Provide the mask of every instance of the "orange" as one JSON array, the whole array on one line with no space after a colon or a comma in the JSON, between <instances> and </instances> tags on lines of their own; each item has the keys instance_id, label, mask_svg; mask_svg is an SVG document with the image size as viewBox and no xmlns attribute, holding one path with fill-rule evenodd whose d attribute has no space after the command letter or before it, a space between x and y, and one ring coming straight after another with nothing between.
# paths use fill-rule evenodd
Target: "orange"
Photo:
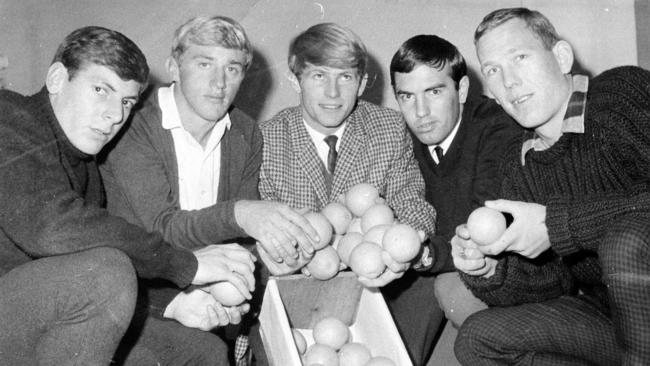
<instances>
[{"instance_id":1,"label":"orange","mask_svg":"<svg viewBox=\"0 0 650 366\"><path fill-rule=\"evenodd\" d=\"M349 260L350 254L354 248L363 241L363 236L361 233L353 232L349 232L342 237L338 244L337 248L337 252L341 261L347 265L349 265Z\"/></svg>"},{"instance_id":2,"label":"orange","mask_svg":"<svg viewBox=\"0 0 650 366\"><path fill-rule=\"evenodd\" d=\"M319 243L313 243L314 249L318 250L321 249L329 244L332 238L333 232L333 228L331 224L328 220L323 214L316 212L311 211L304 214L304 217L308 220L311 225L316 231L320 239Z\"/></svg>"},{"instance_id":3,"label":"orange","mask_svg":"<svg viewBox=\"0 0 650 366\"><path fill-rule=\"evenodd\" d=\"M362 242L355 247L350 254L349 265L353 272L360 276L372 279L376 278L384 272L386 266L382 258L382 249L378 244L367 242Z\"/></svg>"},{"instance_id":4,"label":"orange","mask_svg":"<svg viewBox=\"0 0 650 366\"><path fill-rule=\"evenodd\" d=\"M336 250L331 246L329 245L317 251L316 251L310 262L306 266L312 277L319 280L327 280L335 276L339 272L340 259Z\"/></svg>"},{"instance_id":5,"label":"orange","mask_svg":"<svg viewBox=\"0 0 650 366\"><path fill-rule=\"evenodd\" d=\"M382 246L395 261L403 263L409 262L417 256L421 249L421 242L419 233L409 225L405 224L396 224L387 229L383 237Z\"/></svg>"},{"instance_id":6,"label":"orange","mask_svg":"<svg viewBox=\"0 0 650 366\"><path fill-rule=\"evenodd\" d=\"M371 359L371 354L369 350L364 344L354 342L343 345L339 351L339 366L355 366L364 365Z\"/></svg>"},{"instance_id":7,"label":"orange","mask_svg":"<svg viewBox=\"0 0 650 366\"><path fill-rule=\"evenodd\" d=\"M390 359L386 357L382 356L375 356L377 357L373 357L364 365L367 366L396 366L396 363L394 362Z\"/></svg>"},{"instance_id":8,"label":"orange","mask_svg":"<svg viewBox=\"0 0 650 366\"><path fill-rule=\"evenodd\" d=\"M379 192L373 185L366 183L360 183L351 187L345 194L345 205L352 213L354 215L358 217L362 216L369 207L375 204L375 200L379 197Z\"/></svg>"},{"instance_id":9,"label":"orange","mask_svg":"<svg viewBox=\"0 0 650 366\"><path fill-rule=\"evenodd\" d=\"M353 219L350 223L349 228L348 226L347 233L348 233L352 232L363 233L362 229L361 228L361 219L359 218L353 218Z\"/></svg>"},{"instance_id":10,"label":"orange","mask_svg":"<svg viewBox=\"0 0 650 366\"><path fill-rule=\"evenodd\" d=\"M306 352L307 344L305 337L304 337L300 331L294 328L291 328L293 338L296 345L297 350L300 355L304 354Z\"/></svg>"},{"instance_id":11,"label":"orange","mask_svg":"<svg viewBox=\"0 0 650 366\"><path fill-rule=\"evenodd\" d=\"M374 204L366 210L361 218L361 226L362 232L366 233L369 229L375 226L380 225L389 225L393 223L394 219L393 210L385 204Z\"/></svg>"},{"instance_id":12,"label":"orange","mask_svg":"<svg viewBox=\"0 0 650 366\"><path fill-rule=\"evenodd\" d=\"M335 234L344 234L346 231L352 219L352 213L342 204L338 202L331 202L324 207L320 212L326 217L333 227Z\"/></svg>"},{"instance_id":13,"label":"orange","mask_svg":"<svg viewBox=\"0 0 650 366\"><path fill-rule=\"evenodd\" d=\"M335 350L339 350L342 346L348 342L350 333L347 325L337 318L335 317L327 317L318 321L314 326L312 335L315 343L328 346Z\"/></svg>"},{"instance_id":14,"label":"orange","mask_svg":"<svg viewBox=\"0 0 650 366\"><path fill-rule=\"evenodd\" d=\"M378 245L382 245L382 240L384 236L387 229L391 227L391 225L385 225L381 224L383 225L378 225L374 226L364 233L363 238L364 242L365 241L374 243Z\"/></svg>"},{"instance_id":15,"label":"orange","mask_svg":"<svg viewBox=\"0 0 650 366\"><path fill-rule=\"evenodd\" d=\"M209 287L211 295L220 303L225 306L237 306L243 303L246 299L239 291L236 287L229 282L219 282L214 284Z\"/></svg>"},{"instance_id":16,"label":"orange","mask_svg":"<svg viewBox=\"0 0 650 366\"><path fill-rule=\"evenodd\" d=\"M328 346L321 344L312 344L308 349L304 356L304 365L338 366L338 356L335 350Z\"/></svg>"},{"instance_id":17,"label":"orange","mask_svg":"<svg viewBox=\"0 0 650 366\"><path fill-rule=\"evenodd\" d=\"M493 243L502 235L506 228L506 222L505 218L501 212L496 210L485 207L479 207L470 214L467 221L467 227L472 241L479 245L488 245Z\"/></svg>"}]
</instances>

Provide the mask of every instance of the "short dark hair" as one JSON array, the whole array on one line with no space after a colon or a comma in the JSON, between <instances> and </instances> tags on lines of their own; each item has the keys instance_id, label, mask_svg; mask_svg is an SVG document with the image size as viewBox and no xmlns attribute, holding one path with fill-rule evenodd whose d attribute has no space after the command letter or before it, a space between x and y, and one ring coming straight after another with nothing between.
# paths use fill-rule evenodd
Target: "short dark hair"
<instances>
[{"instance_id":1,"label":"short dark hair","mask_svg":"<svg viewBox=\"0 0 650 366\"><path fill-rule=\"evenodd\" d=\"M485 33L512 19L519 19L523 20L532 32L542 43L546 49L551 50L556 43L561 40L553 25L544 15L537 11L519 7L520 8L505 8L496 10L486 15L482 21L478 26L474 34L474 43L476 44Z\"/></svg>"},{"instance_id":2,"label":"short dark hair","mask_svg":"<svg viewBox=\"0 0 650 366\"><path fill-rule=\"evenodd\" d=\"M410 73L417 65L425 65L440 71L447 65L450 65L451 73L451 77L457 88L461 79L467 75L467 66L464 58L455 46L446 40L435 35L418 35L409 39L402 44L391 60L390 69L391 86L395 89L395 73Z\"/></svg>"},{"instance_id":3,"label":"short dark hair","mask_svg":"<svg viewBox=\"0 0 650 366\"><path fill-rule=\"evenodd\" d=\"M135 43L119 32L98 26L87 26L76 30L70 33L59 46L51 63L60 62L66 67L70 80L74 77L78 71L91 63L104 66L112 70L123 80L127 81L132 80L141 84L143 90L147 83L149 75L149 69L145 56Z\"/></svg>"},{"instance_id":4,"label":"short dark hair","mask_svg":"<svg viewBox=\"0 0 650 366\"><path fill-rule=\"evenodd\" d=\"M320 23L309 28L294 38L290 45L288 61L289 67L293 74L299 78L307 63L318 66L324 66L343 69L348 68L356 68L358 75L361 76L365 74L367 62L367 54L366 47L358 36L349 29L334 23Z\"/></svg>"}]
</instances>

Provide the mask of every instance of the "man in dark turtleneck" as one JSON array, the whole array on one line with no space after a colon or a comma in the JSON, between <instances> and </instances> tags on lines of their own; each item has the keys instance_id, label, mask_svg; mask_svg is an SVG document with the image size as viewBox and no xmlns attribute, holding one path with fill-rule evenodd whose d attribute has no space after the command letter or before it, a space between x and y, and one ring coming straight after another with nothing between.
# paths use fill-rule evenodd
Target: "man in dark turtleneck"
<instances>
[{"instance_id":1,"label":"man in dark turtleneck","mask_svg":"<svg viewBox=\"0 0 650 366\"><path fill-rule=\"evenodd\" d=\"M117 217L111 216L102 207L104 203L103 189L94 157L115 135L125 122L146 84L149 70L144 56L133 42L120 33L100 27L85 27L72 32L59 47L47 73L45 88L29 98L7 91L0 92L0 166L4 167L0 180L0 323L0 364L19 365L108 365L132 317L137 295L136 275L145 279L162 278L175 286L171 291L149 293L151 304L160 307L161 316L178 321L178 328L211 328L238 319L240 309L223 309L206 290L179 291L191 284L203 285L219 281L230 281L249 299L254 286L254 257L240 246L210 247L192 252L169 245L159 234L152 234ZM225 345L211 344L214 361L225 357Z\"/></svg>"}]
</instances>

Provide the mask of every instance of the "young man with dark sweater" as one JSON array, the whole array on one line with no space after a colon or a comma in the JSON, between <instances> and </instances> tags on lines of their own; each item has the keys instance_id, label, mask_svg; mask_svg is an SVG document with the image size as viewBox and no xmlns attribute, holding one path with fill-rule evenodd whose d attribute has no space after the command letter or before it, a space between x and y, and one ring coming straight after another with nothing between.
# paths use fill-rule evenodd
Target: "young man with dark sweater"
<instances>
[{"instance_id":1,"label":"young man with dark sweater","mask_svg":"<svg viewBox=\"0 0 650 366\"><path fill-rule=\"evenodd\" d=\"M238 319L240 310L226 311L205 291L179 291L191 284L204 285L219 281L229 281L248 299L254 287L254 257L245 249L233 246L228 248L210 247L195 252L170 245L158 234L150 233L115 216L110 216L104 208L103 188L94 157L116 134L128 117L146 84L149 70L144 55L133 42L120 33L104 28L91 26L78 29L67 36L58 49L47 73L45 87L37 94L27 97L6 91L0 93L0 157L4 171L0 178L0 320L0 363L12 365L108 365L131 319L138 292L136 278L166 280L174 291L148 293L152 305L159 309L159 316L174 320L178 327L209 328ZM223 346L213 346L212 354L224 351Z\"/></svg>"},{"instance_id":2,"label":"young man with dark sweater","mask_svg":"<svg viewBox=\"0 0 650 366\"><path fill-rule=\"evenodd\" d=\"M573 52L569 43L560 39L548 19L538 12L523 8L496 10L485 17L475 33L475 43L483 77L498 103L521 125L535 131L522 145L512 148L504 169L504 179L499 200L486 202L486 206L512 215L513 221L501 237L492 244L478 247L472 240L465 226L459 226L452 241L452 255L464 281L490 308L473 315L463 324L456 342L456 356L465 365L547 364L552 365L646 365L650 364L650 268L650 188L650 72L637 67L620 67L609 70L591 80L581 75L572 75Z\"/></svg>"}]
</instances>

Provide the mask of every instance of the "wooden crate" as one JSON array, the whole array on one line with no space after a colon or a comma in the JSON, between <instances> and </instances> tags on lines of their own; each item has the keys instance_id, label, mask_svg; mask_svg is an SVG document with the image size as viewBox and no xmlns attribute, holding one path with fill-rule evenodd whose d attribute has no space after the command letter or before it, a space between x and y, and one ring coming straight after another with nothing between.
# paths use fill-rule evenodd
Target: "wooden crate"
<instances>
[{"instance_id":1,"label":"wooden crate","mask_svg":"<svg viewBox=\"0 0 650 366\"><path fill-rule=\"evenodd\" d=\"M373 356L384 356L390 358L399 366L413 366L384 300L378 289L369 289L362 286L352 272L342 272L329 281L321 281L301 275L294 275L282 277L270 277L266 288L260 314L260 331L270 366L302 366L291 332L292 327L300 330L309 345L313 344L311 330L318 321L326 317L335 316L340 319L350 327L353 341L365 344L370 350Z\"/></svg>"}]
</instances>

